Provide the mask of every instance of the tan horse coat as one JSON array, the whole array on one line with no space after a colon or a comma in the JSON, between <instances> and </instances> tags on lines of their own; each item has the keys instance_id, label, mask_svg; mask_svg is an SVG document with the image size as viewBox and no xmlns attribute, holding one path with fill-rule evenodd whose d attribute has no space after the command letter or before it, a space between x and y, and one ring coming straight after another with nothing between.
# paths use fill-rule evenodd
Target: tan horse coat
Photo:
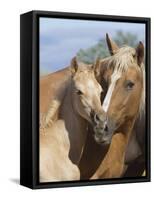
<instances>
[{"instance_id":1,"label":"tan horse coat","mask_svg":"<svg viewBox=\"0 0 154 200\"><path fill-rule=\"evenodd\" d=\"M41 78L40 81L40 114L41 112L40 121L40 125L42 128L48 126L57 118L58 110L64 97L64 95L68 86L71 76L70 66L65 68L59 71L48 75Z\"/></svg>"},{"instance_id":2,"label":"tan horse coat","mask_svg":"<svg viewBox=\"0 0 154 200\"><path fill-rule=\"evenodd\" d=\"M59 91L62 91L66 94L60 99L62 102L58 110L58 119L52 119L53 123L48 126L45 124L42 129L40 126L40 179L42 182L51 181L74 180L79 180L80 173L77 167L72 163L78 164L82 153L86 138L87 128L87 123L92 123L95 118L91 113L92 110L94 114L96 113L97 115L102 112L100 99L101 87L96 80L94 74L93 67L88 66L79 64L83 67L79 67L78 65L71 69L73 74L68 78L66 82L63 82L63 89ZM47 115L52 114L47 111ZM46 123L46 119L42 122ZM78 92L80 89L80 93Z\"/></svg>"},{"instance_id":3,"label":"tan horse coat","mask_svg":"<svg viewBox=\"0 0 154 200\"><path fill-rule=\"evenodd\" d=\"M67 130L66 131L65 125L63 120L58 120L57 122L53 124L53 126L46 129L40 131L40 182L62 181L71 180L79 180L80 176L79 170L78 169L76 165L72 163L70 159L68 159L68 157L70 146ZM58 129L58 135L57 133L56 135L57 131Z\"/></svg>"}]
</instances>

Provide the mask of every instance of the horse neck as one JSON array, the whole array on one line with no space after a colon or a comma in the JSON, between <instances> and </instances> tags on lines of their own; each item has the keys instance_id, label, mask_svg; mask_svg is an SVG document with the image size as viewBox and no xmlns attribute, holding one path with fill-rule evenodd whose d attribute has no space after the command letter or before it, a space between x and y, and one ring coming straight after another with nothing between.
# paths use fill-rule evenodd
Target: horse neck
<instances>
[{"instance_id":1,"label":"horse neck","mask_svg":"<svg viewBox=\"0 0 154 200\"><path fill-rule=\"evenodd\" d=\"M63 119L65 123L66 131L67 129L70 145L70 147L69 156L73 163L78 164L83 150L87 134L87 128L88 124L86 120L79 115L74 108L73 103L73 96L72 91L71 82L70 80L70 84L66 92L66 94L64 98L63 103L60 109L59 118Z\"/></svg>"},{"instance_id":2,"label":"horse neck","mask_svg":"<svg viewBox=\"0 0 154 200\"><path fill-rule=\"evenodd\" d=\"M116 135L116 132L117 134L118 132L115 142L113 138L113 141L111 142L116 143L117 146L119 146L121 154L122 156L123 154L123 158L124 158L126 151L128 145L130 140L134 133L134 128L136 120L136 116L135 116L130 120L124 121L126 122L122 124L124 125L120 125L122 126L116 131L114 135ZM116 139L119 138L118 140Z\"/></svg>"}]
</instances>

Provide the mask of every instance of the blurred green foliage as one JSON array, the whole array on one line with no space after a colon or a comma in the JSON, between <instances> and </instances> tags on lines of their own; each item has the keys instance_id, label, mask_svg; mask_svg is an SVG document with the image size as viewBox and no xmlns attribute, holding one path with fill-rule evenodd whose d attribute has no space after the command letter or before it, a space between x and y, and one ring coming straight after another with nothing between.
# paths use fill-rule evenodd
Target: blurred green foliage
<instances>
[{"instance_id":1,"label":"blurred green foliage","mask_svg":"<svg viewBox=\"0 0 154 200\"><path fill-rule=\"evenodd\" d=\"M103 58L109 56L109 52L107 46L105 37L100 40L99 40L97 44L89 48L85 49L80 49L77 54L77 59L81 61L89 64L95 62L96 59L99 58ZM138 42L138 38L137 35L133 34L129 32L125 32L120 31L116 32L115 37L112 38L118 45L119 46L127 45L133 47L135 47L136 46Z\"/></svg>"}]
</instances>

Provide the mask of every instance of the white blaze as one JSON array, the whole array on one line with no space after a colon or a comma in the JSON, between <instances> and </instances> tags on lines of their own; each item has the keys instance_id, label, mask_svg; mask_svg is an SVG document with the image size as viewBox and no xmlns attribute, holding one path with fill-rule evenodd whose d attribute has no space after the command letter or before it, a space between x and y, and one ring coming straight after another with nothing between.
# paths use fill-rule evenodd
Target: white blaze
<instances>
[{"instance_id":1,"label":"white blaze","mask_svg":"<svg viewBox=\"0 0 154 200\"><path fill-rule=\"evenodd\" d=\"M113 91L114 91L114 89L116 82L121 76L121 72L116 71L112 74L111 79L111 83L109 87L108 91L104 100L102 107L105 112L107 112L107 111L109 107Z\"/></svg>"}]
</instances>

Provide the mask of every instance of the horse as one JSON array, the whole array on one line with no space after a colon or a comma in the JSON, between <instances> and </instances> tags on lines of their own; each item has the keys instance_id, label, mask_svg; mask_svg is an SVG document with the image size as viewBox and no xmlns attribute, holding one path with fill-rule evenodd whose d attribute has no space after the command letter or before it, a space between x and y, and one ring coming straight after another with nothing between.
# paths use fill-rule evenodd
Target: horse
<instances>
[{"instance_id":1,"label":"horse","mask_svg":"<svg viewBox=\"0 0 154 200\"><path fill-rule=\"evenodd\" d=\"M79 180L80 174L77 167L82 153L86 138L87 129L87 125L89 122L92 126L96 126L96 119L98 121L102 119L103 112L102 111L100 97L102 90L102 88L97 81L95 77L94 72L96 70L96 66L92 65L86 65L82 63L77 62L76 58L73 58L71 64L71 68L70 70L72 75L67 82L67 88L61 105L59 109L57 119L53 122L51 126L40 129L40 182L54 181L75 180Z\"/></svg>"},{"instance_id":2,"label":"horse","mask_svg":"<svg viewBox=\"0 0 154 200\"><path fill-rule=\"evenodd\" d=\"M111 41L107 34L107 40L108 46L112 56L105 59L99 63L101 69L100 78L101 80L103 76L103 81L108 85L107 92L103 101L102 108L105 114L103 116L104 120L95 127L95 131L94 138L96 142L103 145L108 146L107 151L101 163L94 174L90 179L107 178L115 178L120 177L124 174L125 168L125 161L127 160L127 156L128 150L129 145L132 144L131 141L135 141L136 134L142 134L138 132L134 133L135 128L135 124L140 117L141 119L144 115L145 105L145 84L144 51L144 45L140 41L136 49L126 46L119 48L116 43Z\"/></svg>"},{"instance_id":3,"label":"horse","mask_svg":"<svg viewBox=\"0 0 154 200\"><path fill-rule=\"evenodd\" d=\"M145 122L144 105L142 111L140 114L137 118L134 125L129 143L128 143L125 155L125 167L126 173L122 176L128 177L132 177L141 176L145 167ZM109 145L98 145L93 139L94 131L89 125L89 129L87 139L83 153L80 162L79 167L81 174L81 179L89 179L94 173L104 158L109 148ZM101 66L96 68L101 72L97 73L98 77L97 78L101 85L102 85L103 89L104 92L102 98L101 96L101 101L103 102L108 89L108 84L105 80L103 76L105 72L110 73L109 70L107 71L106 67L107 67L106 59L99 60L99 58L97 64ZM119 48L116 43L109 38L108 33L106 36L107 43L111 56L114 55Z\"/></svg>"}]
</instances>

